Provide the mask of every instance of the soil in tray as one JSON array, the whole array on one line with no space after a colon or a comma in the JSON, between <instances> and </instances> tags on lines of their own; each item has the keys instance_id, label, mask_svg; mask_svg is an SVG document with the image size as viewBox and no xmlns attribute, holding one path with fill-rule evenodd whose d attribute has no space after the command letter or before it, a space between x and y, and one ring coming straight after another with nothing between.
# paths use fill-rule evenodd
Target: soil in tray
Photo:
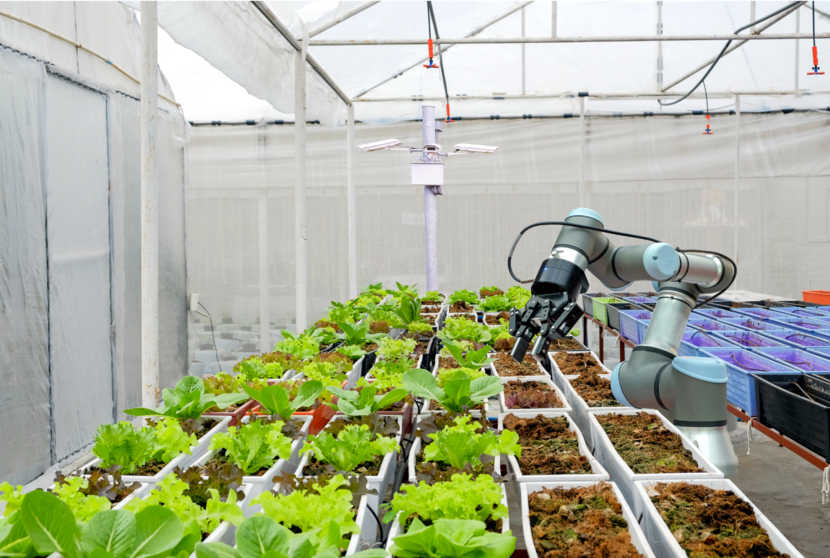
<instances>
[{"instance_id":1,"label":"soil in tray","mask_svg":"<svg viewBox=\"0 0 830 558\"><path fill-rule=\"evenodd\" d=\"M221 450L209 461L205 465L206 468L212 464L215 466L224 464L229 462L225 450ZM244 476L250 476L261 477L267 472L270 467L266 468L262 468L254 473L247 474ZM277 459L273 462L276 463Z\"/></svg>"},{"instance_id":2,"label":"soil in tray","mask_svg":"<svg viewBox=\"0 0 830 558\"><path fill-rule=\"evenodd\" d=\"M420 313L421 312L422 314L429 313L427 314L432 313L436 314L440 312L441 306L437 305L426 305L422 304Z\"/></svg>"},{"instance_id":3,"label":"soil in tray","mask_svg":"<svg viewBox=\"0 0 830 558\"><path fill-rule=\"evenodd\" d=\"M509 312L502 311L497 314L490 315L486 314L484 315L485 323L488 325L497 326L502 324L500 320L504 320L509 323L510 316Z\"/></svg>"},{"instance_id":4,"label":"soil in tray","mask_svg":"<svg viewBox=\"0 0 830 558\"><path fill-rule=\"evenodd\" d=\"M456 313L473 312L474 310L473 306L466 303L462 301L458 301L450 306L449 307L449 313Z\"/></svg>"},{"instance_id":5,"label":"soil in tray","mask_svg":"<svg viewBox=\"0 0 830 558\"><path fill-rule=\"evenodd\" d=\"M430 411L436 410L434 411L443 411L444 409L442 405L435 400L430 400L429 407ZM484 405L485 404L481 403L469 409L470 411L475 410L484 412Z\"/></svg>"},{"instance_id":6,"label":"soil in tray","mask_svg":"<svg viewBox=\"0 0 830 558\"><path fill-rule=\"evenodd\" d=\"M425 322L429 324L435 326L436 322L437 315L422 315L421 317L423 318Z\"/></svg>"},{"instance_id":7,"label":"soil in tray","mask_svg":"<svg viewBox=\"0 0 830 558\"><path fill-rule=\"evenodd\" d=\"M590 372L580 374L578 378L569 381L577 393L586 403L590 407L614 407L622 405L614 398L610 380L601 377L595 373Z\"/></svg>"},{"instance_id":8,"label":"soil in tray","mask_svg":"<svg viewBox=\"0 0 830 558\"><path fill-rule=\"evenodd\" d=\"M583 347L579 343L579 342L573 339L562 338L553 341L550 346L549 350L583 350Z\"/></svg>"},{"instance_id":9,"label":"soil in tray","mask_svg":"<svg viewBox=\"0 0 830 558\"><path fill-rule=\"evenodd\" d=\"M534 545L538 555L543 558L567 558L600 557L626 558L641 556L632 543L627 523L622 514L622 507L609 484L601 482L591 486L567 489L558 487L531 493L528 498L529 512L528 516Z\"/></svg>"},{"instance_id":10,"label":"soil in tray","mask_svg":"<svg viewBox=\"0 0 830 558\"><path fill-rule=\"evenodd\" d=\"M544 376L545 374L538 366L535 359L531 356L526 354L522 363L518 363L508 354L499 354L495 356L494 365L499 376L505 377L528 376Z\"/></svg>"},{"instance_id":11,"label":"soil in tray","mask_svg":"<svg viewBox=\"0 0 830 558\"><path fill-rule=\"evenodd\" d=\"M507 353L511 352L515 344L515 338L511 338L507 339L499 339L495 342L494 347L494 351L502 353Z\"/></svg>"},{"instance_id":12,"label":"soil in tray","mask_svg":"<svg viewBox=\"0 0 830 558\"><path fill-rule=\"evenodd\" d=\"M766 531L758 524L753 507L730 491L718 490L704 486L682 482L678 483L660 483L646 488L651 500L676 540L691 558L712 558L719 557L750 558L789 557L774 548Z\"/></svg>"},{"instance_id":13,"label":"soil in tray","mask_svg":"<svg viewBox=\"0 0 830 558\"><path fill-rule=\"evenodd\" d=\"M131 476L154 476L158 473L169 464L155 459L150 461L139 467L137 467L135 471L128 474ZM91 473L97 471L107 474L106 470L96 466L87 468L86 472Z\"/></svg>"},{"instance_id":14,"label":"soil in tray","mask_svg":"<svg viewBox=\"0 0 830 558\"><path fill-rule=\"evenodd\" d=\"M382 455L373 457L373 460L361 463L350 472L355 474L369 476L377 476L380 472L382 463L385 456ZM327 463L319 461L312 456L303 469L303 476L315 476L327 474L331 473L331 466Z\"/></svg>"},{"instance_id":15,"label":"soil in tray","mask_svg":"<svg viewBox=\"0 0 830 558\"><path fill-rule=\"evenodd\" d=\"M570 431L566 417L545 417L539 414L536 418L520 417L510 414L503 419L504 428L516 432L520 438L519 443L522 448L521 457L517 458L522 473L526 475L589 474L593 471L587 458L579 453L577 433Z\"/></svg>"},{"instance_id":16,"label":"soil in tray","mask_svg":"<svg viewBox=\"0 0 830 558\"><path fill-rule=\"evenodd\" d=\"M691 473L706 472L699 467L690 450L684 447L680 436L666 428L658 416L644 412L631 415L596 415L597 419L608 436L619 455L635 474L676 473Z\"/></svg>"},{"instance_id":17,"label":"soil in tray","mask_svg":"<svg viewBox=\"0 0 830 558\"><path fill-rule=\"evenodd\" d=\"M487 289L482 289L479 293L481 298L487 298L492 296L505 295L503 290L497 288L493 290Z\"/></svg>"},{"instance_id":18,"label":"soil in tray","mask_svg":"<svg viewBox=\"0 0 830 558\"><path fill-rule=\"evenodd\" d=\"M561 352L553 355L553 358L564 375L578 375L587 372L591 372L599 374L606 373L594 357L589 353L567 353Z\"/></svg>"},{"instance_id":19,"label":"soil in tray","mask_svg":"<svg viewBox=\"0 0 830 558\"><path fill-rule=\"evenodd\" d=\"M510 381L504 384L503 391L507 408L512 409L562 408L562 404L555 392L549 385L542 382L534 381L527 382L515 381Z\"/></svg>"}]
</instances>

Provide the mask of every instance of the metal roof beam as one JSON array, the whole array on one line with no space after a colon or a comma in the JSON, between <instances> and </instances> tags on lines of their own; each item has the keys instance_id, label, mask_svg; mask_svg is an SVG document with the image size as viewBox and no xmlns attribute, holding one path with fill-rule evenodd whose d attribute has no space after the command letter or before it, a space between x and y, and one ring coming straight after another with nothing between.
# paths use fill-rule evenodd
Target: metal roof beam
<instances>
[{"instance_id":1,"label":"metal roof beam","mask_svg":"<svg viewBox=\"0 0 830 558\"><path fill-rule=\"evenodd\" d=\"M339 17L308 32L309 38L311 38L328 30L369 8L379 3L379 1L366 1L347 11Z\"/></svg>"}]
</instances>

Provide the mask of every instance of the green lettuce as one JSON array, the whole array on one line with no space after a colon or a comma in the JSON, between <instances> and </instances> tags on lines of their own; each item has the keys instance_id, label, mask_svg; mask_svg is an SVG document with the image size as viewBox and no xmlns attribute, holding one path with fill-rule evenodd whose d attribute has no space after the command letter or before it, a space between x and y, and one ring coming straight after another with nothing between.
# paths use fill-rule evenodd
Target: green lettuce
<instances>
[{"instance_id":1,"label":"green lettuce","mask_svg":"<svg viewBox=\"0 0 830 558\"><path fill-rule=\"evenodd\" d=\"M397 451L397 440L392 437L380 436L373 434L368 425L349 425L343 429L335 436L324 430L315 436L310 436L302 449L300 453L304 454L309 451L313 451L315 458L319 461L331 464L339 471L350 472L362 463L370 461L379 456L383 456L391 452Z\"/></svg>"},{"instance_id":2,"label":"green lettuce","mask_svg":"<svg viewBox=\"0 0 830 558\"><path fill-rule=\"evenodd\" d=\"M487 376L472 380L467 373L457 371L445 384L444 388L440 387L436 378L425 370L415 369L407 372L403 375L403 387L415 396L428 400L433 399L449 412L462 412L465 407L470 408L503 391L503 387L500 378Z\"/></svg>"},{"instance_id":3,"label":"green lettuce","mask_svg":"<svg viewBox=\"0 0 830 558\"><path fill-rule=\"evenodd\" d=\"M387 511L384 521L390 521L400 514L401 523L405 524L410 517L417 516L423 521L436 521L442 519L462 519L484 521L489 520L508 519L508 508L502 504L503 494L502 486L496 483L491 475L480 475L474 478L468 473L455 473L448 482L438 482L430 485L422 481L417 485L401 485L401 491L393 496L391 503L383 506Z\"/></svg>"},{"instance_id":4,"label":"green lettuce","mask_svg":"<svg viewBox=\"0 0 830 558\"><path fill-rule=\"evenodd\" d=\"M448 426L428 436L433 440L423 449L425 461L440 461L459 469L463 468L468 464L480 464L480 456L485 455L506 455L521 456L521 448L518 434L509 430L505 430L498 436L491 430L481 433L476 433L480 425L470 422L470 416L463 416L458 418L453 426Z\"/></svg>"},{"instance_id":5,"label":"green lettuce","mask_svg":"<svg viewBox=\"0 0 830 558\"><path fill-rule=\"evenodd\" d=\"M278 421L268 423L258 420L252 420L237 427L233 426L228 427L227 433L215 433L211 439L210 450L224 449L230 462L239 466L245 474L252 475L262 469L269 469L279 459L290 460L292 440L281 433L284 422Z\"/></svg>"},{"instance_id":6,"label":"green lettuce","mask_svg":"<svg viewBox=\"0 0 830 558\"><path fill-rule=\"evenodd\" d=\"M220 410L237 403L247 400L247 396L238 393L215 395L206 392L204 383L202 379L194 376L186 376L177 383L174 389L166 388L162 391L165 404L156 409L140 408L126 409L125 413L134 416L161 416L172 417L182 421L189 419L196 420L207 410L215 406Z\"/></svg>"}]
</instances>

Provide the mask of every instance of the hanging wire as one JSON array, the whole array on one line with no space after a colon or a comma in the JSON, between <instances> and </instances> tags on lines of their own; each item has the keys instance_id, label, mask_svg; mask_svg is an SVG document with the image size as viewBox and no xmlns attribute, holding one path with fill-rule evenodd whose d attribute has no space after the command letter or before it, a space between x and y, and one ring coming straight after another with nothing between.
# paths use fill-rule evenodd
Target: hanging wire
<instances>
[{"instance_id":1,"label":"hanging wire","mask_svg":"<svg viewBox=\"0 0 830 558\"><path fill-rule=\"evenodd\" d=\"M443 54L440 44L438 53L443 84L447 109L447 122L451 122L449 108L449 99L448 90L442 54ZM436 31L436 39L441 39L438 30L436 18L434 12L431 0L427 2L429 16L431 17L432 25Z\"/></svg>"}]
</instances>

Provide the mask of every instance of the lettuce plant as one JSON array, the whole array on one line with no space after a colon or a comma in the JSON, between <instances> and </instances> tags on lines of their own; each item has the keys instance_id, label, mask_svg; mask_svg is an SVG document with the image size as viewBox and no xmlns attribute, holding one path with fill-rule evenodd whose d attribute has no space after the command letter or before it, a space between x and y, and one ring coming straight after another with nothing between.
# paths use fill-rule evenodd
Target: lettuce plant
<instances>
[{"instance_id":1,"label":"lettuce plant","mask_svg":"<svg viewBox=\"0 0 830 558\"><path fill-rule=\"evenodd\" d=\"M393 289L387 290L387 294L392 295L393 299L400 299L409 298L413 299L418 298L417 283L411 286L396 282L397 290Z\"/></svg>"},{"instance_id":2,"label":"lettuce plant","mask_svg":"<svg viewBox=\"0 0 830 558\"><path fill-rule=\"evenodd\" d=\"M462 372L468 375L471 381L475 380L482 377L486 377L486 374L483 369L460 367L462 368L449 369L439 368L437 378L439 387L444 389L448 381L452 379L458 372Z\"/></svg>"},{"instance_id":3,"label":"lettuce plant","mask_svg":"<svg viewBox=\"0 0 830 558\"><path fill-rule=\"evenodd\" d=\"M125 413L134 416L159 416L172 417L182 421L189 419L196 420L208 409L215 406L221 410L230 405L247 400L247 396L239 393L216 395L206 393L205 386L202 379L194 376L186 376L179 381L174 389L166 388L162 391L165 404L156 409L138 408L126 409Z\"/></svg>"},{"instance_id":4,"label":"lettuce plant","mask_svg":"<svg viewBox=\"0 0 830 558\"><path fill-rule=\"evenodd\" d=\"M397 536L394 540L389 552L400 558L420 558L424 556L447 558L509 558L515 550L516 538L510 533L494 533L486 531L485 523L473 520L441 519L428 526L415 518L406 534Z\"/></svg>"},{"instance_id":5,"label":"lettuce plant","mask_svg":"<svg viewBox=\"0 0 830 558\"><path fill-rule=\"evenodd\" d=\"M182 453L191 454L190 448L197 443L195 435L187 435L175 419L165 417L153 427L144 427L138 430L129 422L120 422L116 424L107 424L99 426L94 436L93 453L102 460L101 468L106 469L118 464L122 474L133 474L136 469L153 460L169 462Z\"/></svg>"},{"instance_id":6,"label":"lettuce plant","mask_svg":"<svg viewBox=\"0 0 830 558\"><path fill-rule=\"evenodd\" d=\"M275 350L293 355L301 359L309 359L316 355L320 352L320 345L332 336L329 332L325 332L312 327L300 334L295 334L285 329L279 331L284 339L275 345Z\"/></svg>"},{"instance_id":7,"label":"lettuce plant","mask_svg":"<svg viewBox=\"0 0 830 558\"><path fill-rule=\"evenodd\" d=\"M374 379L372 385L380 391L403 386L403 376L407 371L415 369L416 362L408 357L398 361L393 361L377 360L370 373Z\"/></svg>"},{"instance_id":8,"label":"lettuce plant","mask_svg":"<svg viewBox=\"0 0 830 558\"><path fill-rule=\"evenodd\" d=\"M354 361L358 360L361 357L368 353L357 345L344 345L337 348L336 351L338 353L348 357Z\"/></svg>"},{"instance_id":9,"label":"lettuce plant","mask_svg":"<svg viewBox=\"0 0 830 558\"><path fill-rule=\"evenodd\" d=\"M405 296L400 301L399 305L394 311L397 317L396 325L409 329L409 325L416 324L425 323L421 316L421 300L413 297Z\"/></svg>"},{"instance_id":10,"label":"lettuce plant","mask_svg":"<svg viewBox=\"0 0 830 558\"><path fill-rule=\"evenodd\" d=\"M290 393L283 387L279 385L266 386L260 390L253 389L246 386L243 388L248 395L259 403L269 414L278 416L285 421L289 420L295 411L300 408L311 406L323 392L323 385L320 381L310 380L301 384L294 398L290 399Z\"/></svg>"},{"instance_id":11,"label":"lettuce plant","mask_svg":"<svg viewBox=\"0 0 830 558\"><path fill-rule=\"evenodd\" d=\"M82 477L70 477L65 483L57 484L52 492L61 500L68 505L78 524L83 524L87 522L98 513L104 511L111 509L111 503L109 499L101 496L84 494L84 489L88 487L88 481Z\"/></svg>"},{"instance_id":12,"label":"lettuce plant","mask_svg":"<svg viewBox=\"0 0 830 558\"><path fill-rule=\"evenodd\" d=\"M367 416L386 409L405 398L408 394L407 390L398 387L386 393L377 395L377 388L373 386L366 386L359 390L346 390L330 386L329 391L338 398L338 403L329 405L347 416Z\"/></svg>"},{"instance_id":13,"label":"lettuce plant","mask_svg":"<svg viewBox=\"0 0 830 558\"><path fill-rule=\"evenodd\" d=\"M238 393L243 391L242 385L246 385L259 389L267 385L266 379L262 378L250 377L241 372L233 375L224 372L220 372L214 375L206 376L203 379L206 392L215 395L219 395L227 393ZM277 378L282 377L280 373Z\"/></svg>"},{"instance_id":14,"label":"lettuce plant","mask_svg":"<svg viewBox=\"0 0 830 558\"><path fill-rule=\"evenodd\" d=\"M189 531L182 521L170 510L158 505L149 506L137 513L125 510L108 510L97 513L84 525L77 524L71 507L54 495L41 491L34 491L27 494L13 515L14 521L0 528L0 545L5 555L26 558L57 553L66 558L148 558L159 556L178 558L187 558L194 548L200 534Z\"/></svg>"},{"instance_id":15,"label":"lettuce plant","mask_svg":"<svg viewBox=\"0 0 830 558\"><path fill-rule=\"evenodd\" d=\"M408 519L417 516L423 521L436 521L442 519L463 519L483 521L489 520L508 519L508 510L502 503L503 493L502 488L490 475L480 475L474 478L471 474L455 473L449 481L436 483L430 485L422 481L417 485L402 485L401 491L393 496L391 503L384 506L388 511L383 521L390 521L400 513L401 523L405 525Z\"/></svg>"},{"instance_id":16,"label":"lettuce plant","mask_svg":"<svg viewBox=\"0 0 830 558\"><path fill-rule=\"evenodd\" d=\"M378 333L370 333L370 323L368 319L359 324L351 324L344 322L339 322L338 326L342 329L343 333L335 334L339 340L343 341L345 345L362 347L370 343L375 343L380 339L388 337L388 334Z\"/></svg>"},{"instance_id":17,"label":"lettuce plant","mask_svg":"<svg viewBox=\"0 0 830 558\"><path fill-rule=\"evenodd\" d=\"M97 496L105 498L112 503L119 502L141 487L141 483L135 482L128 484L124 482L118 464L106 469L97 469L86 475L81 471L77 471L69 475L65 475L58 471L54 480L56 487L74 483L74 478L83 478L84 482L80 484L75 484L77 493L87 496Z\"/></svg>"},{"instance_id":18,"label":"lettuce plant","mask_svg":"<svg viewBox=\"0 0 830 558\"><path fill-rule=\"evenodd\" d=\"M468 350L464 355L460 346L450 339L446 339L444 342L445 347L455 359L460 367L478 369L488 365L496 360L488 357L487 354L490 350L490 346L485 346L476 351Z\"/></svg>"},{"instance_id":19,"label":"lettuce plant","mask_svg":"<svg viewBox=\"0 0 830 558\"><path fill-rule=\"evenodd\" d=\"M384 360L391 361L396 361L409 356L414 352L417 342L413 339L399 339L385 338L378 341L377 355Z\"/></svg>"},{"instance_id":20,"label":"lettuce plant","mask_svg":"<svg viewBox=\"0 0 830 558\"><path fill-rule=\"evenodd\" d=\"M216 433L211 439L210 450L224 450L230 462L239 466L245 474L252 475L262 469L268 469L272 467L278 458L288 460L291 456L292 440L282 433L283 421L268 422L257 420L252 420L237 427L229 426L227 433Z\"/></svg>"},{"instance_id":21,"label":"lettuce plant","mask_svg":"<svg viewBox=\"0 0 830 558\"><path fill-rule=\"evenodd\" d=\"M302 368L303 375L310 380L315 381L323 382L334 379L341 381L347 378L340 372L335 364L328 362L311 362Z\"/></svg>"},{"instance_id":22,"label":"lettuce plant","mask_svg":"<svg viewBox=\"0 0 830 558\"><path fill-rule=\"evenodd\" d=\"M208 534L214 531L223 520L237 526L244 520L244 514L237 504L237 491L229 490L227 494L227 499L223 501L218 490L214 488L209 489L210 497L203 507L194 502L190 496L186 494L189 488L189 484L181 480L175 475L168 475L143 499L132 499L125 505L124 509L138 513L151 506L160 505L171 511L186 525L198 525L199 532Z\"/></svg>"},{"instance_id":23,"label":"lettuce plant","mask_svg":"<svg viewBox=\"0 0 830 558\"><path fill-rule=\"evenodd\" d=\"M448 317L445 321L441 337L453 340L465 339L473 342L484 343L491 343L493 338L492 334L489 327L461 317Z\"/></svg>"},{"instance_id":24,"label":"lettuce plant","mask_svg":"<svg viewBox=\"0 0 830 558\"><path fill-rule=\"evenodd\" d=\"M406 372L403 376L403 387L415 396L434 400L449 412L461 412L466 408L470 408L501 392L503 387L499 378L487 376L473 380L466 373L456 371L452 378L447 381L444 388L439 387L437 379L425 370L416 369Z\"/></svg>"},{"instance_id":25,"label":"lettuce plant","mask_svg":"<svg viewBox=\"0 0 830 558\"><path fill-rule=\"evenodd\" d=\"M338 471L350 472L362 463L372 461L379 456L383 456L391 452L397 451L397 440L393 437L380 436L373 433L368 425L359 425L353 424L345 427L336 436L325 430L321 431L317 436L310 436L299 453L303 454L311 450L318 461L331 464Z\"/></svg>"},{"instance_id":26,"label":"lettuce plant","mask_svg":"<svg viewBox=\"0 0 830 558\"><path fill-rule=\"evenodd\" d=\"M520 286L513 286L506 291L505 295L511 302L511 306L519 309L524 307L532 296L531 291Z\"/></svg>"},{"instance_id":27,"label":"lettuce plant","mask_svg":"<svg viewBox=\"0 0 830 558\"><path fill-rule=\"evenodd\" d=\"M421 299L424 302L428 302L432 303L439 304L444 301L444 296L437 291L427 291Z\"/></svg>"},{"instance_id":28,"label":"lettuce plant","mask_svg":"<svg viewBox=\"0 0 830 558\"><path fill-rule=\"evenodd\" d=\"M336 558L341 556L341 550L347 547L348 541L341 538L336 521L322 522L322 526L307 532L296 534L267 516L258 515L245 520L236 531L236 548L220 542L206 543L196 543L196 558ZM383 549L371 549L351 554L357 558L383 558L389 554Z\"/></svg>"},{"instance_id":29,"label":"lettuce plant","mask_svg":"<svg viewBox=\"0 0 830 558\"><path fill-rule=\"evenodd\" d=\"M486 312L492 312L509 311L514 307L512 300L505 295L496 295L485 298L479 303L478 308Z\"/></svg>"},{"instance_id":30,"label":"lettuce plant","mask_svg":"<svg viewBox=\"0 0 830 558\"><path fill-rule=\"evenodd\" d=\"M458 302L463 302L469 305L474 305L478 303L479 299L476 293L465 289L461 289L453 292L449 297L449 304L452 305Z\"/></svg>"},{"instance_id":31,"label":"lettuce plant","mask_svg":"<svg viewBox=\"0 0 830 558\"><path fill-rule=\"evenodd\" d=\"M501 454L521 456L521 447L518 443L519 437L517 433L506 429L498 436L491 430L479 432L479 424L470 422L470 416L462 416L457 419L454 424L429 435L433 441L423 449L425 461L438 461L446 463L453 467L460 469L469 463L475 465L479 463L482 455L496 456Z\"/></svg>"},{"instance_id":32,"label":"lettuce plant","mask_svg":"<svg viewBox=\"0 0 830 558\"><path fill-rule=\"evenodd\" d=\"M434 331L433 328L429 323L425 322L412 322L406 325L407 331L414 334L422 334Z\"/></svg>"},{"instance_id":33,"label":"lettuce plant","mask_svg":"<svg viewBox=\"0 0 830 558\"><path fill-rule=\"evenodd\" d=\"M244 360L239 363L238 372L248 379L257 379L262 380L283 378L285 370L280 362L275 362L265 363L260 359L255 356Z\"/></svg>"}]
</instances>

